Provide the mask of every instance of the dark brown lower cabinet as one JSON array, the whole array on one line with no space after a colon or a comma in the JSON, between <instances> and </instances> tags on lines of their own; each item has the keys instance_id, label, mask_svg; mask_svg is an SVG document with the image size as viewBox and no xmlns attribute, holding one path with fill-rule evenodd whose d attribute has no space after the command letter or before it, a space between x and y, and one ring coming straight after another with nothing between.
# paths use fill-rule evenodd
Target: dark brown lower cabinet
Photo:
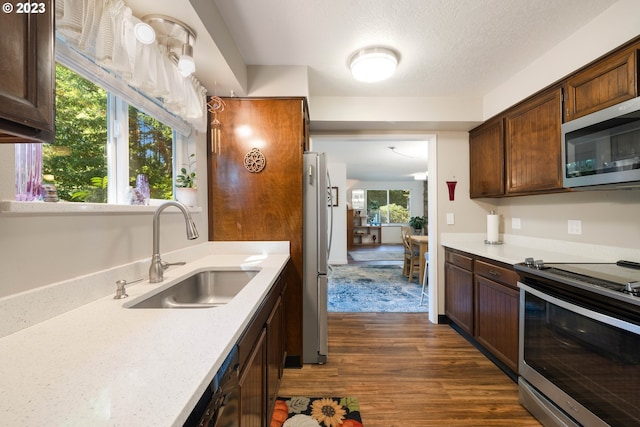
<instances>
[{"instance_id":1,"label":"dark brown lower cabinet","mask_svg":"<svg viewBox=\"0 0 640 427\"><path fill-rule=\"evenodd\" d=\"M447 263L445 266L445 276L446 288L445 299L446 315L462 329L469 334L473 334L473 273L453 264Z\"/></svg>"},{"instance_id":2,"label":"dark brown lower cabinet","mask_svg":"<svg viewBox=\"0 0 640 427\"><path fill-rule=\"evenodd\" d=\"M283 310L282 297L279 297L271 312L266 324L267 350L266 372L267 378L267 400L268 418L270 420L284 370L284 342L283 337L284 333L283 328L284 324L283 319Z\"/></svg>"},{"instance_id":3,"label":"dark brown lower cabinet","mask_svg":"<svg viewBox=\"0 0 640 427\"><path fill-rule=\"evenodd\" d=\"M519 308L519 291L517 287L518 276L513 269L513 266L452 249L445 249L445 312L448 318L471 339L488 351L494 359L500 362L510 370L509 374L517 373L518 368Z\"/></svg>"},{"instance_id":4,"label":"dark brown lower cabinet","mask_svg":"<svg viewBox=\"0 0 640 427\"><path fill-rule=\"evenodd\" d=\"M239 383L239 414L241 427L262 427L266 425L266 413L265 408L266 402L264 393L266 377L266 330L262 329L246 362L240 372Z\"/></svg>"},{"instance_id":5,"label":"dark brown lower cabinet","mask_svg":"<svg viewBox=\"0 0 640 427\"><path fill-rule=\"evenodd\" d=\"M451 321L452 321L468 334L473 336L473 306L474 302L473 291L473 256L469 254L451 249L447 249L445 253L445 313Z\"/></svg>"},{"instance_id":6,"label":"dark brown lower cabinet","mask_svg":"<svg viewBox=\"0 0 640 427\"><path fill-rule=\"evenodd\" d=\"M515 372L518 368L518 324L519 292L502 284L492 281L480 276L476 276L475 281L476 302L475 321L476 340Z\"/></svg>"},{"instance_id":7,"label":"dark brown lower cabinet","mask_svg":"<svg viewBox=\"0 0 640 427\"><path fill-rule=\"evenodd\" d=\"M283 374L284 364L286 357L284 323L284 293L287 287L286 270L291 266L290 262L267 295L264 301L245 330L238 342L239 370L239 417L238 426L243 427L261 427L267 425L270 418Z\"/></svg>"}]
</instances>

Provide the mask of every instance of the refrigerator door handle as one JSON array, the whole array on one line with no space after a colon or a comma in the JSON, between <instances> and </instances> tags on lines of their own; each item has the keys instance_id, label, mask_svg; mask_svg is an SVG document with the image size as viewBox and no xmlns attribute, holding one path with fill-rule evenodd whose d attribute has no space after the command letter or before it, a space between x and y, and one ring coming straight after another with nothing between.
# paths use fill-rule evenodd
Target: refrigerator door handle
<instances>
[{"instance_id":1,"label":"refrigerator door handle","mask_svg":"<svg viewBox=\"0 0 640 427\"><path fill-rule=\"evenodd\" d=\"M313 165L309 165L308 169L309 185L313 185L313 178L314 176Z\"/></svg>"},{"instance_id":2,"label":"refrigerator door handle","mask_svg":"<svg viewBox=\"0 0 640 427\"><path fill-rule=\"evenodd\" d=\"M328 193L330 197L329 212L329 219L328 228L329 234L328 238L327 255L327 260L330 258L332 246L333 233L334 211L333 207L334 205L334 201L332 195L332 190L331 192L332 187L331 178L327 169Z\"/></svg>"}]
</instances>

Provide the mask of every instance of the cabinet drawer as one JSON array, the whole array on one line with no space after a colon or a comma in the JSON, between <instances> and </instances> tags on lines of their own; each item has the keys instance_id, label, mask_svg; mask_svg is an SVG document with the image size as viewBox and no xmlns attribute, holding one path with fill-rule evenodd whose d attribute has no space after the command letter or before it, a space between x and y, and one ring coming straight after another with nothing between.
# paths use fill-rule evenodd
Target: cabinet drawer
<instances>
[{"instance_id":1,"label":"cabinet drawer","mask_svg":"<svg viewBox=\"0 0 640 427\"><path fill-rule=\"evenodd\" d=\"M473 268L473 258L469 256L462 255L462 254L450 251L447 251L446 256L446 260L447 262L472 272Z\"/></svg>"},{"instance_id":2,"label":"cabinet drawer","mask_svg":"<svg viewBox=\"0 0 640 427\"><path fill-rule=\"evenodd\" d=\"M482 276L499 283L515 288L517 288L518 275L513 269L496 265L478 260L475 260L474 270L476 275Z\"/></svg>"}]
</instances>

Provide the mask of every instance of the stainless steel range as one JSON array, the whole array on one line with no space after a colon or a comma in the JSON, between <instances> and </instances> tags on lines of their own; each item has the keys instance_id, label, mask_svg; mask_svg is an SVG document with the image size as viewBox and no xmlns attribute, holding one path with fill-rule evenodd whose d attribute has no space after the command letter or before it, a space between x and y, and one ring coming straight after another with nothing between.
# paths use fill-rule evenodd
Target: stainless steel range
<instances>
[{"instance_id":1,"label":"stainless steel range","mask_svg":"<svg viewBox=\"0 0 640 427\"><path fill-rule=\"evenodd\" d=\"M520 277L520 325L519 380L520 402L546 426L640 426L640 269L640 265L630 262L606 263L546 263L528 258L525 262L514 266Z\"/></svg>"}]
</instances>

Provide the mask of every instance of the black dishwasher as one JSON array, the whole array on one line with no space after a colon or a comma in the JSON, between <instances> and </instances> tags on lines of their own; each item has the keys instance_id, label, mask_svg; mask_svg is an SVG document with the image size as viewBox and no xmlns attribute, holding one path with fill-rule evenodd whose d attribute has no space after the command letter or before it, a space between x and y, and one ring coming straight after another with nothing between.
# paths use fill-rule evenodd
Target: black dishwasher
<instances>
[{"instance_id":1,"label":"black dishwasher","mask_svg":"<svg viewBox=\"0 0 640 427\"><path fill-rule=\"evenodd\" d=\"M237 346L235 346L218 371L210 385L206 390L191 413L184 425L186 427L204 426L209 427L238 427L238 375L239 363Z\"/></svg>"}]
</instances>

